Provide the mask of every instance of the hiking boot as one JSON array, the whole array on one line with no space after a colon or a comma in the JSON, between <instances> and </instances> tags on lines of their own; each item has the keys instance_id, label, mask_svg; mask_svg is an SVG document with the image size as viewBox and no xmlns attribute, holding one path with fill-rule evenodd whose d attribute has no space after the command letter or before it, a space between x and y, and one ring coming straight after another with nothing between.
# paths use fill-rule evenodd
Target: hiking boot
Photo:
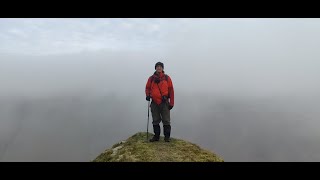
<instances>
[{"instance_id":1,"label":"hiking boot","mask_svg":"<svg viewBox=\"0 0 320 180\"><path fill-rule=\"evenodd\" d=\"M155 134L152 139L148 140L151 142L159 141L160 137L159 136L155 136Z\"/></svg>"},{"instance_id":2,"label":"hiking boot","mask_svg":"<svg viewBox=\"0 0 320 180\"><path fill-rule=\"evenodd\" d=\"M164 135L165 137L164 138L165 142L170 142L170 140L171 126L169 125L165 125L163 126L164 130Z\"/></svg>"},{"instance_id":3,"label":"hiking boot","mask_svg":"<svg viewBox=\"0 0 320 180\"><path fill-rule=\"evenodd\" d=\"M160 137L160 126L158 125L153 125L154 134L153 138L148 141L152 142L159 141Z\"/></svg>"},{"instance_id":4,"label":"hiking boot","mask_svg":"<svg viewBox=\"0 0 320 180\"><path fill-rule=\"evenodd\" d=\"M169 137L165 137L164 140L166 142L170 142L170 138Z\"/></svg>"}]
</instances>

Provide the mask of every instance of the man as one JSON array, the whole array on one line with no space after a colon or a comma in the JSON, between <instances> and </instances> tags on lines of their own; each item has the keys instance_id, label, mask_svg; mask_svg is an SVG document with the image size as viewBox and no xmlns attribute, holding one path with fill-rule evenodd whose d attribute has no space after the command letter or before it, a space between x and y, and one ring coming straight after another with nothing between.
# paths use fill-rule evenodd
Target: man
<instances>
[{"instance_id":1,"label":"man","mask_svg":"<svg viewBox=\"0 0 320 180\"><path fill-rule=\"evenodd\" d=\"M159 141L160 135L160 123L162 120L163 126L163 130L165 138L164 137L165 142L170 142L171 125L170 124L170 111L174 105L174 93L173 84L170 77L164 73L163 68L164 70L164 64L158 61L155 65L155 71L153 75L149 77L145 87L146 99L149 102L151 97L152 101L150 106L153 120L152 124L153 124L154 135L150 142Z\"/></svg>"}]
</instances>

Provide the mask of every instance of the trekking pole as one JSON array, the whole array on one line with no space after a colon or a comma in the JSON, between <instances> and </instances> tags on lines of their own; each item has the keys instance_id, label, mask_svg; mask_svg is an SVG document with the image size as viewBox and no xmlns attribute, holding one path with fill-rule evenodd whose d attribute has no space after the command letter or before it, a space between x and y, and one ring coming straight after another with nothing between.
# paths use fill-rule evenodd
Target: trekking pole
<instances>
[{"instance_id":1,"label":"trekking pole","mask_svg":"<svg viewBox=\"0 0 320 180\"><path fill-rule=\"evenodd\" d=\"M149 139L148 138L148 134L149 120L149 111L150 101L148 101L148 115L147 128L147 143Z\"/></svg>"}]
</instances>

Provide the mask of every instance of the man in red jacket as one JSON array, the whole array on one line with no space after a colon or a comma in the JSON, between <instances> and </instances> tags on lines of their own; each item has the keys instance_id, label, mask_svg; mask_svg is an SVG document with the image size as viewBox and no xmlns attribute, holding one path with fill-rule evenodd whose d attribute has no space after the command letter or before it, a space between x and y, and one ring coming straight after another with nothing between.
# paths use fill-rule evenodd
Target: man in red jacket
<instances>
[{"instance_id":1,"label":"man in red jacket","mask_svg":"<svg viewBox=\"0 0 320 180\"><path fill-rule=\"evenodd\" d=\"M174 92L173 85L172 81L170 77L164 73L163 68L164 70L164 64L158 61L155 65L156 70L153 75L149 77L145 87L146 99L149 102L151 97L152 101L150 106L153 120L152 124L153 124L154 135L150 142L159 141L160 135L160 123L162 120L163 126L163 130L165 138L164 137L165 142L170 142L171 125L170 124L170 111L174 105Z\"/></svg>"}]
</instances>

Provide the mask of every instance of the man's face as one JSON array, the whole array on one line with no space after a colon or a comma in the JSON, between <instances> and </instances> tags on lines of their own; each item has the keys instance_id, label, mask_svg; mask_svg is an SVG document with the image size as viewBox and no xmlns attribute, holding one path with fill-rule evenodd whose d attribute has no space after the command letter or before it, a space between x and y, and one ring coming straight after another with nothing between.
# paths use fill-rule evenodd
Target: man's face
<instances>
[{"instance_id":1,"label":"man's face","mask_svg":"<svg viewBox=\"0 0 320 180\"><path fill-rule=\"evenodd\" d=\"M163 69L161 65L157 65L156 67L156 71L159 73L163 71Z\"/></svg>"}]
</instances>

